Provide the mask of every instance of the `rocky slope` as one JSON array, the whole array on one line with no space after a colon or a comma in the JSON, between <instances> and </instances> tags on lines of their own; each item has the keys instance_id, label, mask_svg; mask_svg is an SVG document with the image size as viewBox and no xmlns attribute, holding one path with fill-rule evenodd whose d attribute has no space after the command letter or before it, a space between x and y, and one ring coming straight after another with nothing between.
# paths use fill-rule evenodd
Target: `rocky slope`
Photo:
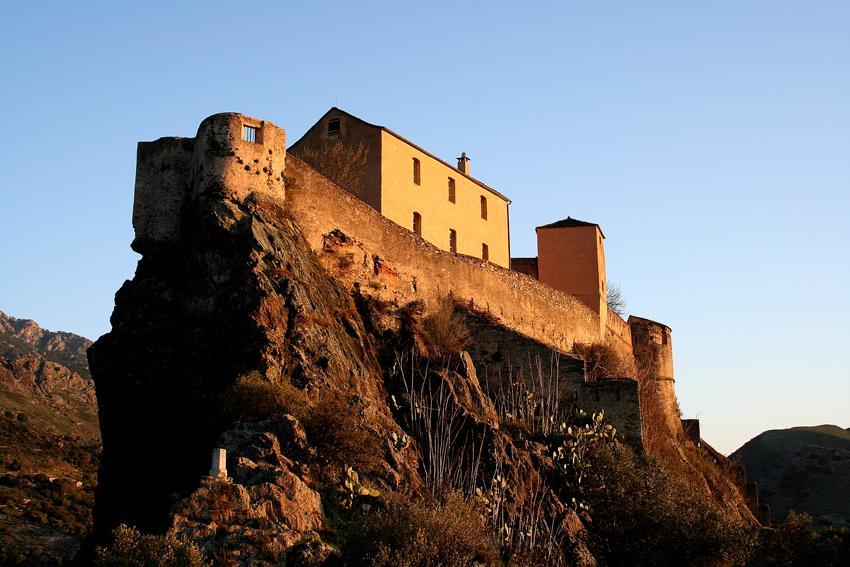
<instances>
[{"instance_id":1,"label":"rocky slope","mask_svg":"<svg viewBox=\"0 0 850 567\"><path fill-rule=\"evenodd\" d=\"M94 489L99 451L99 431L94 389L84 356L91 341L71 333L46 331L32 321L15 319L0 312L0 503L0 558L5 561L49 564L72 557L84 536L91 528Z\"/></svg>"},{"instance_id":2,"label":"rocky slope","mask_svg":"<svg viewBox=\"0 0 850 567\"><path fill-rule=\"evenodd\" d=\"M835 425L822 425L811 427L795 427L787 429L767 431L753 438L731 455L731 459L740 461L746 471L748 479L757 483L760 501L769 506L774 521L781 522L791 510L808 513L822 526L850 526L850 432Z\"/></svg>"}]
</instances>

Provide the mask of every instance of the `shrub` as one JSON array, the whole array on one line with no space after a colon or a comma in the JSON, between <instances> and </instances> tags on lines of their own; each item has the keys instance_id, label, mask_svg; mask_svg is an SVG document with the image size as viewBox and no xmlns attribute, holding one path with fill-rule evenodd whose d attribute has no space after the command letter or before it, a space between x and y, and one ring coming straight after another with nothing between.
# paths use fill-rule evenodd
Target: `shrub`
<instances>
[{"instance_id":1,"label":"shrub","mask_svg":"<svg viewBox=\"0 0 850 567\"><path fill-rule=\"evenodd\" d=\"M363 515L362 521L353 526L344 544L346 564L357 565L407 567L466 566L476 564L494 564L498 556L494 541L485 526L483 518L475 508L457 492L450 492L441 499L414 500L397 495L390 495L382 508L372 510Z\"/></svg>"},{"instance_id":2,"label":"shrub","mask_svg":"<svg viewBox=\"0 0 850 567\"><path fill-rule=\"evenodd\" d=\"M639 379L644 377L633 358L625 357L610 345L602 343L574 343L572 352L585 360L587 380L591 381L609 378L621 378L626 377Z\"/></svg>"},{"instance_id":3,"label":"shrub","mask_svg":"<svg viewBox=\"0 0 850 567\"><path fill-rule=\"evenodd\" d=\"M804 513L799 514L791 511L783 522L774 530L767 530L758 564L766 566L778 566L815 565L827 567L845 565L850 553L850 531L846 530L829 529L822 532L816 531L811 517Z\"/></svg>"},{"instance_id":4,"label":"shrub","mask_svg":"<svg viewBox=\"0 0 850 567\"><path fill-rule=\"evenodd\" d=\"M325 140L317 147L309 147L304 150L301 157L307 163L338 186L358 196L362 194L365 184L365 167L369 150L361 142L355 149L337 140Z\"/></svg>"},{"instance_id":5,"label":"shrub","mask_svg":"<svg viewBox=\"0 0 850 567\"><path fill-rule=\"evenodd\" d=\"M113 532L113 544L107 547L97 547L94 565L98 566L123 567L145 567L149 566L166 567L197 567L211 565L206 560L200 548L192 543L178 538L171 534L159 535L142 534L136 528L120 525Z\"/></svg>"},{"instance_id":6,"label":"shrub","mask_svg":"<svg viewBox=\"0 0 850 567\"><path fill-rule=\"evenodd\" d=\"M589 502L592 521L589 529L598 554L612 564L692 565L719 564L745 564L752 553L755 543L754 533L749 527L732 520L708 498L694 491L658 465L642 461L627 447L617 444L603 446L591 455L593 470L584 488L584 497Z\"/></svg>"},{"instance_id":7,"label":"shrub","mask_svg":"<svg viewBox=\"0 0 850 567\"><path fill-rule=\"evenodd\" d=\"M456 313L454 299L450 296L445 296L438 301L434 310L424 318L418 330L418 334L424 346L428 356L435 358L446 358L453 354L459 353L467 348L471 342L469 332L461 317Z\"/></svg>"},{"instance_id":8,"label":"shrub","mask_svg":"<svg viewBox=\"0 0 850 567\"><path fill-rule=\"evenodd\" d=\"M287 379L277 383L271 382L255 371L239 377L236 382L229 390L224 404L230 414L236 419L247 421L260 421L271 418L282 413L289 413L300 419L308 405L308 400L306 394L294 386Z\"/></svg>"},{"instance_id":9,"label":"shrub","mask_svg":"<svg viewBox=\"0 0 850 567\"><path fill-rule=\"evenodd\" d=\"M333 392L327 392L302 420L311 445L315 449L320 465L332 469L326 472L333 476L347 465L361 472L372 472L377 470L384 454L382 445L374 433L365 428L358 409L340 395Z\"/></svg>"}]
</instances>

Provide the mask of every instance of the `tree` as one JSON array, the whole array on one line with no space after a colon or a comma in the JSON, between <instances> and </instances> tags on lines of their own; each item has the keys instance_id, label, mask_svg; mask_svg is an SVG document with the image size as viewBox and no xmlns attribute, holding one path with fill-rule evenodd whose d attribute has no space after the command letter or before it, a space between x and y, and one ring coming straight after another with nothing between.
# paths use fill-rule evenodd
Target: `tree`
<instances>
[{"instance_id":1,"label":"tree","mask_svg":"<svg viewBox=\"0 0 850 567\"><path fill-rule=\"evenodd\" d=\"M606 300L608 308L611 311L622 317L626 312L626 304L621 291L617 284L609 284L606 295Z\"/></svg>"},{"instance_id":2,"label":"tree","mask_svg":"<svg viewBox=\"0 0 850 567\"><path fill-rule=\"evenodd\" d=\"M363 143L359 143L356 147L352 147L339 140L323 140L319 146L311 146L304 149L301 156L303 160L338 186L361 198L365 185L365 168L368 150Z\"/></svg>"}]
</instances>

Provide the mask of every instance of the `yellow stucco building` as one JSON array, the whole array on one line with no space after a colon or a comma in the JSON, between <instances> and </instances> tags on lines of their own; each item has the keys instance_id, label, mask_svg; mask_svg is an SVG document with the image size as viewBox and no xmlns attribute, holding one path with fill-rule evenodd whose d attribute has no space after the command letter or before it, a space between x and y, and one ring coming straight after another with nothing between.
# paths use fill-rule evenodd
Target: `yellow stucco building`
<instances>
[{"instance_id":1,"label":"yellow stucco building","mask_svg":"<svg viewBox=\"0 0 850 567\"><path fill-rule=\"evenodd\" d=\"M333 164L314 158L318 153L332 152L335 143L365 154L359 182L343 188L353 193L380 213L441 249L484 259L506 268L510 266L509 199L469 174L469 160L464 153L458 159L458 166L454 167L387 128L368 123L334 106L320 118L288 151L313 163L323 173L322 166L334 168Z\"/></svg>"}]
</instances>

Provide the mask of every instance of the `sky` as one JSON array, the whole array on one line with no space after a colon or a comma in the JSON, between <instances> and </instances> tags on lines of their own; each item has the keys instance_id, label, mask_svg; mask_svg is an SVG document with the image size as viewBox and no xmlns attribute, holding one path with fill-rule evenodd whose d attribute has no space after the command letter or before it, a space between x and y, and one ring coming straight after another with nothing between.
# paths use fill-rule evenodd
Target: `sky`
<instances>
[{"instance_id":1,"label":"sky","mask_svg":"<svg viewBox=\"0 0 850 567\"><path fill-rule=\"evenodd\" d=\"M512 256L536 256L534 227L568 216L599 223L605 232L608 279L621 287L629 313L664 322L672 328L677 392L684 417L700 419L704 439L726 454L765 429L828 423L850 428L850 251L850 1L580 2L152 2L5 2L0 9L0 113L0 310L56 330L69 330L94 339L109 330L115 291L133 275L138 256L130 250L136 142L170 135L193 136L201 119L216 112L235 111L266 119L285 128L292 143L332 105L386 126L450 162L463 150L471 157L471 174L510 197Z\"/></svg>"}]
</instances>

